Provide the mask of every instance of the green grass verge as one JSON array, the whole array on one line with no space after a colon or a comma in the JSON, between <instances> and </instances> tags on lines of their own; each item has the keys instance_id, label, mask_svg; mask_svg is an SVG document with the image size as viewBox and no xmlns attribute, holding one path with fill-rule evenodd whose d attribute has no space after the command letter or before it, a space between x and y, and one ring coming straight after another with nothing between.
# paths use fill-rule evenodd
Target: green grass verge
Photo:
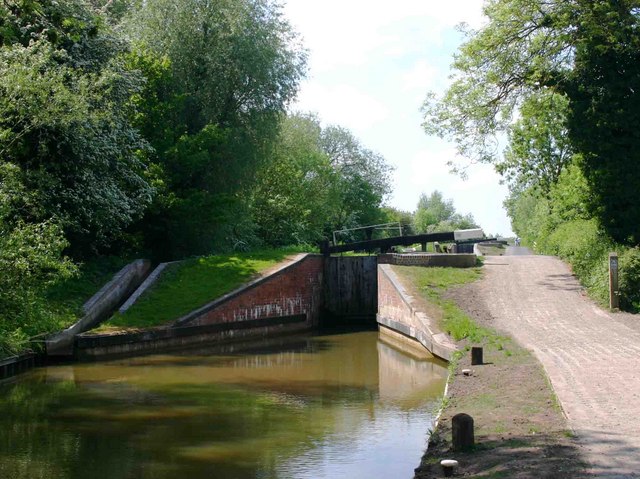
<instances>
[{"instance_id":1,"label":"green grass verge","mask_svg":"<svg viewBox=\"0 0 640 479\"><path fill-rule=\"evenodd\" d=\"M443 293L449 288L466 284L478 280L482 277L482 267L464 268L438 267L397 266L393 268L402 277L411 282L422 296L431 304L436 306L442 313L441 328L457 341L465 339L474 343L487 342L500 343L501 337L491 330L479 326L452 301L444 298Z\"/></svg>"},{"instance_id":2,"label":"green grass verge","mask_svg":"<svg viewBox=\"0 0 640 479\"><path fill-rule=\"evenodd\" d=\"M98 328L98 333L129 328L143 328L161 325L178 318L235 289L253 279L260 273L282 261L289 255L300 252L299 248L257 251L246 253L235 253L195 258L167 267L156 284L148 291L127 311L123 314L116 313L113 317Z\"/></svg>"}]
</instances>

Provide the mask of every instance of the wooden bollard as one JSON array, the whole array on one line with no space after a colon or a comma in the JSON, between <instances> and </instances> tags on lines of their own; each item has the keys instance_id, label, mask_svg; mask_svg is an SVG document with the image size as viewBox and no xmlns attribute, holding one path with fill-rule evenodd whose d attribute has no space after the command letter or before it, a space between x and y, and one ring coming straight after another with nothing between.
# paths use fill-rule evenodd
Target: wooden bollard
<instances>
[{"instance_id":1,"label":"wooden bollard","mask_svg":"<svg viewBox=\"0 0 640 479\"><path fill-rule=\"evenodd\" d=\"M472 347L471 350L471 364L474 365L482 365L483 363L483 348L481 347Z\"/></svg>"},{"instance_id":2,"label":"wooden bollard","mask_svg":"<svg viewBox=\"0 0 640 479\"><path fill-rule=\"evenodd\" d=\"M467 451L473 448L474 444L474 422L472 417L464 413L459 413L452 418L452 445L454 451Z\"/></svg>"}]
</instances>

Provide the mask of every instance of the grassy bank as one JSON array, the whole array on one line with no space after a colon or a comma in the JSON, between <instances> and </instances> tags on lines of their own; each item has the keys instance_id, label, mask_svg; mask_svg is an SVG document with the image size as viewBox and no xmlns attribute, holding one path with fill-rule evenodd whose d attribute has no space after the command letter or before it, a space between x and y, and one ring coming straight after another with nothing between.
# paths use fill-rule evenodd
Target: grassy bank
<instances>
[{"instance_id":1,"label":"grassy bank","mask_svg":"<svg viewBox=\"0 0 640 479\"><path fill-rule=\"evenodd\" d=\"M414 295L426 302L425 306L434 318L439 321L440 329L448 334L456 341L465 340L472 342L489 341L495 341L500 339L491 331L479 326L457 307L454 302L444 297L445 292L454 287L474 282L482 277L481 267L465 268L399 266L395 266L394 269L400 277L403 283Z\"/></svg>"},{"instance_id":2,"label":"grassy bank","mask_svg":"<svg viewBox=\"0 0 640 479\"><path fill-rule=\"evenodd\" d=\"M407 289L418 298L429 314L440 319L443 328L457 341L462 350L452 363L447 396L444 401L437 429L431 434L428 448L415 475L420 479L442 477L441 460L447 458L458 459L460 466L457 475L467 477L504 478L556 477L575 478L582 477L583 467L578 451L567 429L566 421L542 367L530 352L520 347L510 338L491 328L491 316L483 306L483 298L478 295L473 283L482 277L481 268L462 269L444 268L394 267ZM451 451L451 420L458 413L467 413L474 419L475 449L463 453ZM473 344L483 347L484 365L471 366L468 347ZM471 375L462 374L462 369L471 369Z\"/></svg>"},{"instance_id":3,"label":"grassy bank","mask_svg":"<svg viewBox=\"0 0 640 479\"><path fill-rule=\"evenodd\" d=\"M235 289L253 279L299 251L295 249L282 249L218 255L196 258L169 265L160 278L125 314L115 314L109 321L104 323L97 331L105 332L122 329L151 327L161 325L178 318Z\"/></svg>"}]
</instances>

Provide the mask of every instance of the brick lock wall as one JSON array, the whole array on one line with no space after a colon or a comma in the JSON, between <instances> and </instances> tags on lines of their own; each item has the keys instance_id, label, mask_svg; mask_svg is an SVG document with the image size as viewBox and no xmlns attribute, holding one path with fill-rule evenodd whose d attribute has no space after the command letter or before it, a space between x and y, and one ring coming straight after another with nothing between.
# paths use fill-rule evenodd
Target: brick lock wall
<instances>
[{"instance_id":1,"label":"brick lock wall","mask_svg":"<svg viewBox=\"0 0 640 479\"><path fill-rule=\"evenodd\" d=\"M322 294L322 280L323 268L322 257L308 255L297 262L274 274L248 287L211 308L189 322L189 326L203 325L263 319L283 316L306 315L308 324L317 324Z\"/></svg>"},{"instance_id":2,"label":"brick lock wall","mask_svg":"<svg viewBox=\"0 0 640 479\"><path fill-rule=\"evenodd\" d=\"M400 254L394 253L379 255L378 260L379 264L386 264L412 266L450 267L471 267L475 265L477 257L473 254L455 253L439 254L410 254L404 253Z\"/></svg>"}]
</instances>

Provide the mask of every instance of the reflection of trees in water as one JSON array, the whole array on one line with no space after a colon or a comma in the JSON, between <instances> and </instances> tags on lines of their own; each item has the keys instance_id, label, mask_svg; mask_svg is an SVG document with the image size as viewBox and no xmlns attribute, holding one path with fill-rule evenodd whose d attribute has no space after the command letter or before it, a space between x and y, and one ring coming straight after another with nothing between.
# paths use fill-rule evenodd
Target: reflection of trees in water
<instances>
[{"instance_id":1,"label":"reflection of trees in water","mask_svg":"<svg viewBox=\"0 0 640 479\"><path fill-rule=\"evenodd\" d=\"M302 348L303 352L288 351L248 356L224 357L222 362L195 366L191 360L186 363L146 359L62 368L40 370L0 389L0 477L23 478L167 478L171 477L208 478L277 477L277 465L336 438L345 441L375 417L378 406L378 375L387 382L388 376L422 374L425 366L403 361L399 352L386 347L376 349L376 332L311 339L320 347ZM215 382L215 372L222 374L226 383Z\"/></svg>"}]
</instances>

